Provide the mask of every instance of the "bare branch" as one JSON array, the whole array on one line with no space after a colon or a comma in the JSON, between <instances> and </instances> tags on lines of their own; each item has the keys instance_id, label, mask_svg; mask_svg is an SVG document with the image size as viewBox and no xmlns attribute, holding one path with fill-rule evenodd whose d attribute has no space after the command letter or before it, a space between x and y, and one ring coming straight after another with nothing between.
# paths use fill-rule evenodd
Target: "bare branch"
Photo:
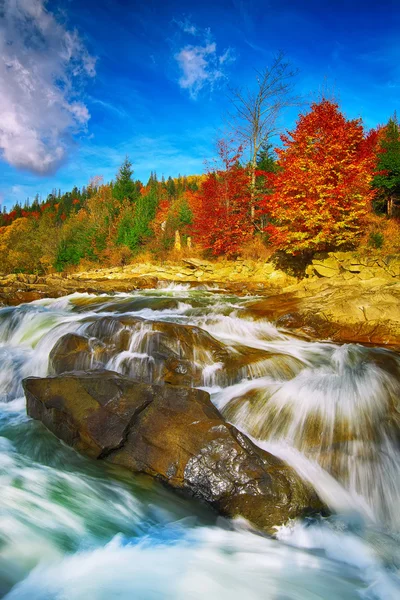
<instances>
[{"instance_id":1,"label":"bare branch","mask_svg":"<svg viewBox=\"0 0 400 600\"><path fill-rule=\"evenodd\" d=\"M271 138L279 132L278 119L283 109L302 104L301 98L294 93L294 79L298 72L285 59L284 52L279 52L274 58L271 65L262 70L255 70L256 87L254 91L248 88L229 89L229 97L233 110L233 114L229 115L230 130L243 146L249 148L250 156L252 199L252 216L254 222L255 174L257 163L257 157L261 148L269 142Z\"/></svg>"},{"instance_id":2,"label":"bare branch","mask_svg":"<svg viewBox=\"0 0 400 600\"><path fill-rule=\"evenodd\" d=\"M249 89L230 89L230 98L234 112L230 120L233 126L233 131L237 137L251 149L250 163L254 164L259 150L270 138L278 132L277 121L281 111L285 108L301 104L301 100L293 91L295 77L299 71L291 68L290 64L285 59L284 53L280 52L274 58L271 65L263 70L255 70L257 86L255 92Z\"/></svg>"}]
</instances>

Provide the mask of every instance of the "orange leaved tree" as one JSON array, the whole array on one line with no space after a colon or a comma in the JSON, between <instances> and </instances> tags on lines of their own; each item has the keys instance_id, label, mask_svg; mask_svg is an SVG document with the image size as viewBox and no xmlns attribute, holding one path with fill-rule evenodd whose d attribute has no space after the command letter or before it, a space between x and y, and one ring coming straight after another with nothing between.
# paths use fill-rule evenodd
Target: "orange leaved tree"
<instances>
[{"instance_id":1,"label":"orange leaved tree","mask_svg":"<svg viewBox=\"0 0 400 600\"><path fill-rule=\"evenodd\" d=\"M375 193L370 186L374 169L373 134L366 137L360 119L347 120L336 103L324 99L318 103L313 104L308 114L300 116L295 130L281 137L284 148L277 149L279 170L276 174L271 174L274 192L265 197L262 210L267 214L269 222L266 229L275 248L294 254L343 248L353 245L361 234Z\"/></svg>"}]
</instances>

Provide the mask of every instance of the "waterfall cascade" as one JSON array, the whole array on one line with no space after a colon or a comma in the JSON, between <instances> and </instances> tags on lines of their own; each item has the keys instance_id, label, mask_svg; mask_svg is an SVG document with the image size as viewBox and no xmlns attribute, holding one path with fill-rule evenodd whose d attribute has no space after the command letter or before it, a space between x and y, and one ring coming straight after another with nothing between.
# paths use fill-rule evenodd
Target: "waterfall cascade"
<instances>
[{"instance_id":1,"label":"waterfall cascade","mask_svg":"<svg viewBox=\"0 0 400 600\"><path fill-rule=\"evenodd\" d=\"M249 298L238 298L211 291L172 287L110 297L80 294L0 310L0 566L0 595L9 599L40 598L174 598L248 598L299 599L318 598L399 598L400 472L400 356L387 350L354 344L341 346L300 340L264 321L240 315ZM278 532L278 542L252 534L242 522L229 529L203 506L178 497L164 489L103 468L66 448L38 423L26 418L21 381L26 376L89 368L114 370L141 381L190 385L206 389L223 416L268 451L283 458L313 484L335 515L325 520L289 524Z\"/></svg>"}]
</instances>

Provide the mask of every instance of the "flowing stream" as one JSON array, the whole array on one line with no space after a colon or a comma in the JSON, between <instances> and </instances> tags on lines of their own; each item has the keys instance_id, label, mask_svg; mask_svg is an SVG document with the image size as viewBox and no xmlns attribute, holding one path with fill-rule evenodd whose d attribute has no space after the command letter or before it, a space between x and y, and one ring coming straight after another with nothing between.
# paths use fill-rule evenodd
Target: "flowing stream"
<instances>
[{"instance_id":1,"label":"flowing stream","mask_svg":"<svg viewBox=\"0 0 400 600\"><path fill-rule=\"evenodd\" d=\"M172 285L164 288L111 296L80 294L0 310L0 596L10 600L102 600L127 599L293 600L340 599L395 600L400 598L400 357L391 351L354 344L342 346L299 340L265 320L253 320L246 306L251 298L238 298L219 291ZM332 510L332 517L293 522L277 530L277 540L253 533L244 521L228 522L197 501L186 499L143 477L136 477L78 455L46 431L42 424L27 418L21 382L28 375L46 376L49 366L49 352L63 335L73 332L87 335L95 330L115 342L117 335L108 316L122 318L128 340L122 350L116 343L112 355L92 349L91 368L105 367L135 377L156 382L161 375L154 352L154 322L192 325L211 334L228 354L221 360L200 344L193 349L197 385L209 391L212 400L226 418L265 449L292 464L304 479L309 480ZM172 339L171 348L179 354L181 341Z\"/></svg>"}]
</instances>

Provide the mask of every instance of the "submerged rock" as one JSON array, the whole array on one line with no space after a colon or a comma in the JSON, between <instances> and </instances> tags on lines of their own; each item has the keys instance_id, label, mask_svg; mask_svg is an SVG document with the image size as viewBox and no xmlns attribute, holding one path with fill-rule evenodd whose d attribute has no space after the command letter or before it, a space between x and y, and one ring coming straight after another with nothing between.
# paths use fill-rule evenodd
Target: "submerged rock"
<instances>
[{"instance_id":1,"label":"submerged rock","mask_svg":"<svg viewBox=\"0 0 400 600\"><path fill-rule=\"evenodd\" d=\"M209 503L222 514L229 517L243 516L261 530L273 533L274 526L283 524L289 519L323 510L324 506L310 486L302 481L295 471L280 459L260 449L233 426L225 422L205 391L186 387L151 385L136 382L111 371L94 371L44 378L29 377L23 381L29 416L39 420L59 438L80 452L124 467L135 473L144 473L157 478L176 489L185 491Z\"/></svg>"},{"instance_id":2,"label":"submerged rock","mask_svg":"<svg viewBox=\"0 0 400 600\"><path fill-rule=\"evenodd\" d=\"M222 391L215 399L224 417L260 442L272 440L277 443L281 441L298 450L304 456L316 462L346 488L361 498L375 499L370 503L376 517L376 509L384 520L398 520L391 507L390 497L398 494L399 470L395 457L400 441L400 358L396 354L383 349L368 349L358 345L347 345L340 347L326 347L327 353L319 355L319 363L304 369L289 381L265 380L244 383Z\"/></svg>"}]
</instances>

